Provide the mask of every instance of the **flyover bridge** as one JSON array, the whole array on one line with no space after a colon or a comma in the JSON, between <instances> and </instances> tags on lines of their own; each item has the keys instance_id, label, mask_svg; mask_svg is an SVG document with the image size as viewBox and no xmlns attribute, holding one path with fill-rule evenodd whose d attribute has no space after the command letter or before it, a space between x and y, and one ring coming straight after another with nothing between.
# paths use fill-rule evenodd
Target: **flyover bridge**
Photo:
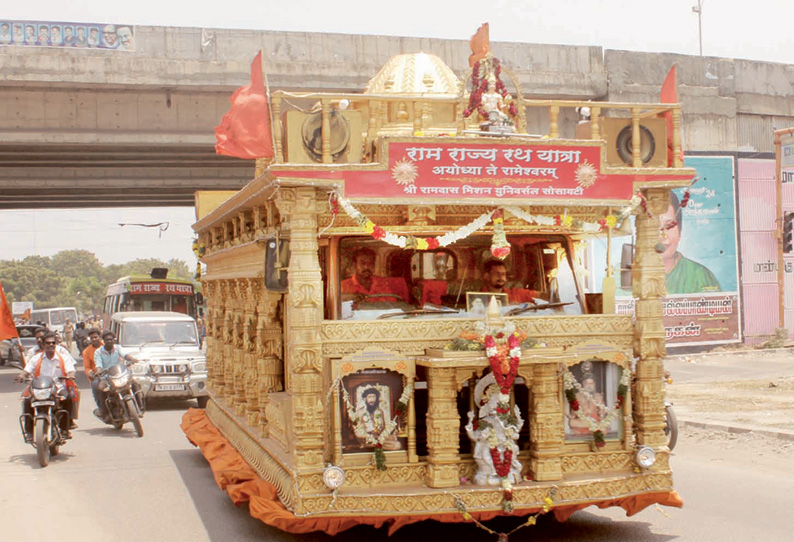
<instances>
[{"instance_id":1,"label":"flyover bridge","mask_svg":"<svg viewBox=\"0 0 794 542\"><path fill-rule=\"evenodd\" d=\"M436 54L460 76L468 69L468 39L451 40L334 34L136 26L133 51L90 49L0 46L0 209L137 206L192 206L195 190L237 190L253 177L254 161L219 156L214 153L214 128L229 107L228 98L236 88L248 82L250 62L261 48L271 89L303 91L359 92L387 61L396 54L422 52ZM685 150L771 152L773 128L794 125L794 73L788 65L708 57L604 50L599 47L494 42L490 48L519 79L527 97L605 101L658 102L661 81L674 61L679 64ZM542 125L549 119L530 119Z\"/></svg>"},{"instance_id":2,"label":"flyover bridge","mask_svg":"<svg viewBox=\"0 0 794 542\"><path fill-rule=\"evenodd\" d=\"M228 109L231 92L248 81L251 59L262 48L271 89L359 92L393 54L423 51L438 54L459 74L467 70L468 40L453 41L366 36L162 27L135 27L135 47L133 51L2 46L0 55L0 208L147 206L193 206L193 191L238 189L254 176L254 162L214 154L214 128ZM540 83L551 96L567 88L573 97L594 97L605 94L606 80L600 47L568 47L566 65L557 73L546 73ZM516 59L527 55L530 47L542 52L541 57L551 57L557 47L504 44L502 55L508 52ZM529 71L518 66L519 75Z\"/></svg>"}]
</instances>

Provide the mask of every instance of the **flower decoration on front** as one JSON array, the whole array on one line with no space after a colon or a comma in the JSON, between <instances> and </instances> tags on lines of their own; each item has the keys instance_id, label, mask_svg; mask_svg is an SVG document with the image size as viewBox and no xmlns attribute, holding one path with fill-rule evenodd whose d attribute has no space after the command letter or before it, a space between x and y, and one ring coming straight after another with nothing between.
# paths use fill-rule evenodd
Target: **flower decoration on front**
<instances>
[{"instance_id":1,"label":"flower decoration on front","mask_svg":"<svg viewBox=\"0 0 794 542\"><path fill-rule=\"evenodd\" d=\"M407 159L403 159L396 162L392 168L392 176L399 186L400 185L405 186L414 184L418 175L418 168L413 162Z\"/></svg>"},{"instance_id":2,"label":"flower decoration on front","mask_svg":"<svg viewBox=\"0 0 794 542\"><path fill-rule=\"evenodd\" d=\"M367 422L365 418L368 414L359 415L350 401L349 394L346 388L342 386L342 396L349 420L353 426L354 434L359 438L363 439L369 445L374 447L374 457L377 470L386 470L386 457L384 451L384 444L390 439L396 438L396 432L399 426L399 419L406 411L413 392L413 383L408 383L404 388L403 392L397 403L395 410L397 414L385 424L384 428L377 434L369 431Z\"/></svg>"},{"instance_id":3,"label":"flower decoration on front","mask_svg":"<svg viewBox=\"0 0 794 542\"><path fill-rule=\"evenodd\" d=\"M507 340L508 352L500 352L496 344L496 338L492 335L486 335L484 338L484 343L492 372L502 394L508 397L516 376L521 357L520 336L517 332L509 334Z\"/></svg>"},{"instance_id":4,"label":"flower decoration on front","mask_svg":"<svg viewBox=\"0 0 794 542\"><path fill-rule=\"evenodd\" d=\"M529 337L524 332L517 330L515 324L511 321L506 321L502 327L497 326L489 328L484 321L476 321L471 329L465 330L456 338L445 346L444 350L455 351L486 351L486 356L499 355L511 355L509 351L533 348L546 345L544 343L540 343ZM508 347L508 339L510 335L515 336L518 346ZM492 350L487 350L486 336L491 336L493 340Z\"/></svg>"},{"instance_id":5,"label":"flower decoration on front","mask_svg":"<svg viewBox=\"0 0 794 542\"><path fill-rule=\"evenodd\" d=\"M579 164L575 172L575 181L583 188L588 188L594 185L597 181L598 173L595 166L586 160Z\"/></svg>"},{"instance_id":6,"label":"flower decoration on front","mask_svg":"<svg viewBox=\"0 0 794 542\"><path fill-rule=\"evenodd\" d=\"M491 219L494 211L484 213L468 224L456 230L437 237L419 238L412 236L407 236L387 231L373 222L351 204L349 200L337 195L336 200L347 215L361 226L374 238L391 245L405 249L432 250L450 245L469 236L476 231L482 229Z\"/></svg>"},{"instance_id":7,"label":"flower decoration on front","mask_svg":"<svg viewBox=\"0 0 794 542\"><path fill-rule=\"evenodd\" d=\"M605 447L605 432L619 415L627 395L630 376L630 370L623 367L621 378L618 385L614 407L610 408L596 400L592 393L587 391L566 366L563 376L565 393L570 409L570 415L583 421L593 436L594 445L598 448ZM578 397L585 398L596 405L599 412L607 413L599 421L583 413Z\"/></svg>"}]
</instances>

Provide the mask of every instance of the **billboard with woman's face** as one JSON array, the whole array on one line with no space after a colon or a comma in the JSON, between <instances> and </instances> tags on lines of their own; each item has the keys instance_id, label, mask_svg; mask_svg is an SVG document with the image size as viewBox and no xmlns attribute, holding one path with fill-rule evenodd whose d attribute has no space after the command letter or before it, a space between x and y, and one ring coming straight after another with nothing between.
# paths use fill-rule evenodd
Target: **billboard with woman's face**
<instances>
[{"instance_id":1,"label":"billboard with woman's face","mask_svg":"<svg viewBox=\"0 0 794 542\"><path fill-rule=\"evenodd\" d=\"M668 208L659 216L660 232L658 251L665 269L667 295L663 303L663 316L668 346L721 344L741 341L741 330L738 285L737 214L735 205L734 160L733 156L686 156L685 165L696 169L696 181L690 188L672 190ZM593 246L593 276L597 285L603 280L606 263L603 248L599 251L597 240ZM634 300L629 289L617 289L616 309L618 313L629 314L634 312ZM613 266L619 267L623 245L633 243L632 237L618 238L612 241L611 261Z\"/></svg>"}]
</instances>

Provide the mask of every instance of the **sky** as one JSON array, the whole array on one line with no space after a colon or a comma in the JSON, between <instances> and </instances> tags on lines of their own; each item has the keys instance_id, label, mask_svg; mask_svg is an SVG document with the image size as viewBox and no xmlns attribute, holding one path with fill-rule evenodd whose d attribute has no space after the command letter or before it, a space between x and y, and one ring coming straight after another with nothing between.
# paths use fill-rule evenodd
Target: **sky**
<instances>
[{"instance_id":1,"label":"sky","mask_svg":"<svg viewBox=\"0 0 794 542\"><path fill-rule=\"evenodd\" d=\"M794 0L666 0L662 2L647 0L507 0L455 1L402 0L393 4L381 1L339 0L328 2L301 0L240 0L209 3L179 0L137 0L133 2L109 2L105 0L38 0L27 2L3 2L0 18L9 19L108 23L142 25L342 33L440 38L467 40L480 24L489 21L491 41L600 46L604 48L699 55L699 18L692 8L701 2L703 55L747 59L794 64ZM50 255L65 248L88 248L89 241L96 241L94 251L103 264L121 263L138 258L184 259L191 266L196 262L191 251L193 210L188 208L161 208L144 210L0 211L1 259L19 259L31 254ZM170 227L160 237L156 228L118 227L119 222L152 223L170 221Z\"/></svg>"}]
</instances>

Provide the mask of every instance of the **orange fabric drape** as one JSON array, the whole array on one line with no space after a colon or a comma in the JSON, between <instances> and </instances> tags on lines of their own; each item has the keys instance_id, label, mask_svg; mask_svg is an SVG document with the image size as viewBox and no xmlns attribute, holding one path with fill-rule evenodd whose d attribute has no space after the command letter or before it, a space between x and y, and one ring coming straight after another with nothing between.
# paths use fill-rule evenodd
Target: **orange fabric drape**
<instances>
[{"instance_id":1,"label":"orange fabric drape","mask_svg":"<svg viewBox=\"0 0 794 542\"><path fill-rule=\"evenodd\" d=\"M250 83L237 89L231 97L231 108L223 117L220 124L215 128L216 142L216 153L246 159L262 158L274 156L271 131L268 98L266 91L262 66L262 51L259 51L251 65Z\"/></svg>"},{"instance_id":2,"label":"orange fabric drape","mask_svg":"<svg viewBox=\"0 0 794 542\"><path fill-rule=\"evenodd\" d=\"M388 525L390 535L405 525L426 520L433 520L445 523L465 521L459 513L429 514L377 517L366 516L338 517L297 517L279 501L275 487L259 477L255 470L251 468L208 418L203 410L191 408L183 416L181 427L190 442L199 447L209 463L216 481L221 489L225 490L236 506L248 502L250 514L266 524L297 535L321 530L331 536L360 524L370 525L376 528ZM597 501L556 507L552 510L558 520L565 520L576 511L594 504L602 508L610 506L622 506L630 516L655 503L680 507L684 503L675 491L664 491L605 501ZM478 521L486 521L504 514L498 511L471 513ZM516 517L526 516L539 512L540 508L514 510L512 515Z\"/></svg>"},{"instance_id":3,"label":"orange fabric drape","mask_svg":"<svg viewBox=\"0 0 794 542\"><path fill-rule=\"evenodd\" d=\"M16 327L12 313L10 309L1 283L0 284L0 340L12 339L13 338L18 338Z\"/></svg>"}]
</instances>

